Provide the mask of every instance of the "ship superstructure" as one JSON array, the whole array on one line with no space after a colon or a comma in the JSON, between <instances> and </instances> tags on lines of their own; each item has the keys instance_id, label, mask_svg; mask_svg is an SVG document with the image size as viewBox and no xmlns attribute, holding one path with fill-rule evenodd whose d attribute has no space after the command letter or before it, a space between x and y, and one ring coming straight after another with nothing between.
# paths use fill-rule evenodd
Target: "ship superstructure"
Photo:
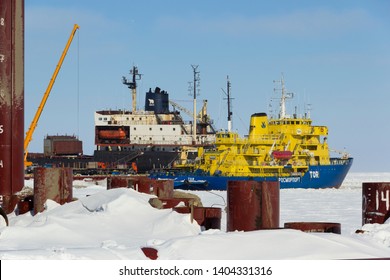
<instances>
[{"instance_id":1,"label":"ship superstructure","mask_svg":"<svg viewBox=\"0 0 390 280\"><path fill-rule=\"evenodd\" d=\"M133 105L131 111L125 110L103 110L95 112L95 145L96 143L95 159L101 162L113 163L113 156L119 160L124 159L128 162L135 161L138 167L138 171L143 172L156 168L165 167L169 165L178 157L179 153L192 149L193 157L197 154L196 148L202 146L211 146L215 141L215 132L212 126L211 121L207 114L207 102L205 102L200 114L196 116L196 127L193 123L184 121L179 111L170 109L169 93L157 87L146 92L144 110L135 110L136 106L134 100L136 97L136 83L137 79L140 75L137 68L133 67L131 73L133 77L132 81L123 78L123 83L127 85L132 91Z\"/></svg>"},{"instance_id":2,"label":"ship superstructure","mask_svg":"<svg viewBox=\"0 0 390 280\"><path fill-rule=\"evenodd\" d=\"M153 177L162 178L171 178L175 180L176 186L180 188L221 189L226 189L227 180L279 180L281 188L320 188L339 187L346 175L353 161L346 153L340 157L331 158L327 140L329 129L325 126L315 126L307 115L299 117L295 114L291 116L287 115L285 103L287 96L284 87L284 83L281 79L282 85L279 116L270 119L266 113L256 113L251 116L248 137L240 137L237 132L226 131L217 133L215 147L211 149L199 148L199 157L191 163L187 162L185 164L177 163L176 168L169 173L159 172Z\"/></svg>"}]
</instances>

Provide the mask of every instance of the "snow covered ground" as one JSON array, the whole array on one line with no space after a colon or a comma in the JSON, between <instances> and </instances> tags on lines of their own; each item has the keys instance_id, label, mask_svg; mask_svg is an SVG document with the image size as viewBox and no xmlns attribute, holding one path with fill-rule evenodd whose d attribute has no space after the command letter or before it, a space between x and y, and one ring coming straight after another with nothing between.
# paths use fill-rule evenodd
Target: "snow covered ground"
<instances>
[{"instance_id":1,"label":"snow covered ground","mask_svg":"<svg viewBox=\"0 0 390 280\"><path fill-rule=\"evenodd\" d=\"M382 225L374 224L362 226L362 182L390 182L390 173L350 173L340 189L311 190L295 189L280 190L280 227L286 222L333 222L341 224L342 234L320 233L309 233L288 229L241 232L226 232L226 192L193 192L201 197L203 206L222 207L221 230L212 230L202 231L196 222L192 223L188 214L179 214L169 209L159 210L150 206L148 202L152 196L136 192L130 189L115 189L107 191L105 181L96 182L74 181L74 196L78 200L61 206L52 201L47 201L47 210L35 216L28 213L19 216L9 215L10 226L0 225L0 260L149 260L142 251L141 247L152 247L158 250L158 260L324 260L390 258L390 220ZM364 229L364 234L355 234L356 229ZM28 180L25 185L32 186L33 180Z\"/></svg>"}]
</instances>

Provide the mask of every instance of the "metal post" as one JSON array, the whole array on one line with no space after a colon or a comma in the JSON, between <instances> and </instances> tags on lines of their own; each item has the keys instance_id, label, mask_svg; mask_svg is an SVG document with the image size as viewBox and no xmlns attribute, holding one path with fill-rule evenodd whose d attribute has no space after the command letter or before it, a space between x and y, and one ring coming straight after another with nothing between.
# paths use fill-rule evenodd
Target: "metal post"
<instances>
[{"instance_id":1,"label":"metal post","mask_svg":"<svg viewBox=\"0 0 390 280\"><path fill-rule=\"evenodd\" d=\"M23 188L24 182L23 146L24 138L24 0L1 0L0 3L0 111L0 205L6 213L12 212L17 202L16 200L11 201L12 196Z\"/></svg>"}]
</instances>

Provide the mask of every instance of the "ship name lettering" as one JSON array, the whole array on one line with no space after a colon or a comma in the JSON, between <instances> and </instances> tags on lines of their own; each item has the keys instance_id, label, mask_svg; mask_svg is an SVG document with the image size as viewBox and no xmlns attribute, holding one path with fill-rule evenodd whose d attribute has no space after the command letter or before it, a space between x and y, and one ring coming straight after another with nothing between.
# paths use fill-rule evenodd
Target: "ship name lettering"
<instances>
[{"instance_id":1,"label":"ship name lettering","mask_svg":"<svg viewBox=\"0 0 390 280\"><path fill-rule=\"evenodd\" d=\"M3 62L5 59L5 55L4 54L0 54L0 62Z\"/></svg>"},{"instance_id":2,"label":"ship name lettering","mask_svg":"<svg viewBox=\"0 0 390 280\"><path fill-rule=\"evenodd\" d=\"M0 133L1 135L4 131L4 125L0 125Z\"/></svg>"},{"instance_id":3,"label":"ship name lettering","mask_svg":"<svg viewBox=\"0 0 390 280\"><path fill-rule=\"evenodd\" d=\"M386 204L386 211L389 211L390 209L390 190L382 191L377 190L376 193L376 210L379 210L380 202L385 202Z\"/></svg>"},{"instance_id":4,"label":"ship name lettering","mask_svg":"<svg viewBox=\"0 0 390 280\"><path fill-rule=\"evenodd\" d=\"M279 178L279 182L286 183L295 183L300 181L300 178L298 177L291 177L287 178Z\"/></svg>"},{"instance_id":5,"label":"ship name lettering","mask_svg":"<svg viewBox=\"0 0 390 280\"><path fill-rule=\"evenodd\" d=\"M0 168L1 168L5 167L3 165L3 160L0 160Z\"/></svg>"},{"instance_id":6,"label":"ship name lettering","mask_svg":"<svg viewBox=\"0 0 390 280\"><path fill-rule=\"evenodd\" d=\"M318 175L320 175L319 171L309 171L310 177L311 178L320 178L320 176Z\"/></svg>"},{"instance_id":7,"label":"ship name lettering","mask_svg":"<svg viewBox=\"0 0 390 280\"><path fill-rule=\"evenodd\" d=\"M3 26L4 26L5 20L4 18L0 18L0 25Z\"/></svg>"}]
</instances>

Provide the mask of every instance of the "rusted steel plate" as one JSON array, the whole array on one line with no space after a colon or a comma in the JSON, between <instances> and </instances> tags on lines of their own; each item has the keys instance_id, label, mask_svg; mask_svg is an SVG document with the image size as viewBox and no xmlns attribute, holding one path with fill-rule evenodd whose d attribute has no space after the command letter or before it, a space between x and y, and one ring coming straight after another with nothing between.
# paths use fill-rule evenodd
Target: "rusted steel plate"
<instances>
[{"instance_id":1,"label":"rusted steel plate","mask_svg":"<svg viewBox=\"0 0 390 280\"><path fill-rule=\"evenodd\" d=\"M122 188L130 188L134 185L133 184L134 179L130 177L126 176L113 176L107 178L107 189Z\"/></svg>"},{"instance_id":2,"label":"rusted steel plate","mask_svg":"<svg viewBox=\"0 0 390 280\"><path fill-rule=\"evenodd\" d=\"M154 248L148 247L142 247L141 249L145 255L147 257L152 260L156 260L158 257L158 250Z\"/></svg>"},{"instance_id":3,"label":"rusted steel plate","mask_svg":"<svg viewBox=\"0 0 390 280\"><path fill-rule=\"evenodd\" d=\"M341 234L341 227L340 223L319 222L289 222L284 224L284 228L295 229L300 230L306 232L319 232L330 233Z\"/></svg>"},{"instance_id":4,"label":"rusted steel plate","mask_svg":"<svg viewBox=\"0 0 390 280\"><path fill-rule=\"evenodd\" d=\"M145 176L135 176L133 181L133 185L132 188L137 191L143 193L149 194L152 192L153 188L153 186L152 179L149 178Z\"/></svg>"},{"instance_id":5,"label":"rusted steel plate","mask_svg":"<svg viewBox=\"0 0 390 280\"><path fill-rule=\"evenodd\" d=\"M372 223L376 223L383 224L390 216L390 182L368 182L368 183L362 183L362 225Z\"/></svg>"},{"instance_id":6,"label":"rusted steel plate","mask_svg":"<svg viewBox=\"0 0 390 280\"><path fill-rule=\"evenodd\" d=\"M68 202L71 202L73 198L73 172L71 168L46 168L40 167L34 169L34 213L36 214L45 210L44 206L47 199L50 199L62 205Z\"/></svg>"},{"instance_id":7,"label":"rusted steel plate","mask_svg":"<svg viewBox=\"0 0 390 280\"><path fill-rule=\"evenodd\" d=\"M227 231L233 231L237 230L250 231L254 230L279 228L280 204L279 206L280 196L280 191L279 182L267 182L245 181L229 181L227 191L228 208L227 217Z\"/></svg>"},{"instance_id":8,"label":"rusted steel plate","mask_svg":"<svg viewBox=\"0 0 390 280\"><path fill-rule=\"evenodd\" d=\"M0 205L6 213L12 212L15 205L6 204L11 201L11 196L21 190L24 184L24 159L23 161L24 143L24 0L2 0L0 3L0 110Z\"/></svg>"},{"instance_id":9,"label":"rusted steel plate","mask_svg":"<svg viewBox=\"0 0 390 280\"><path fill-rule=\"evenodd\" d=\"M173 180L152 180L153 191L152 193L158 197L161 198L166 198L168 199L173 197L174 188L174 184Z\"/></svg>"},{"instance_id":10,"label":"rusted steel plate","mask_svg":"<svg viewBox=\"0 0 390 280\"><path fill-rule=\"evenodd\" d=\"M193 216L194 218L200 226L204 227L205 230L212 229L221 229L221 222L222 212L221 208L211 207L194 207L193 210Z\"/></svg>"},{"instance_id":11,"label":"rusted steel plate","mask_svg":"<svg viewBox=\"0 0 390 280\"><path fill-rule=\"evenodd\" d=\"M33 210L34 208L34 196L32 195L30 196L28 196L19 201L18 200L17 209L17 214L20 215L24 214Z\"/></svg>"}]
</instances>

